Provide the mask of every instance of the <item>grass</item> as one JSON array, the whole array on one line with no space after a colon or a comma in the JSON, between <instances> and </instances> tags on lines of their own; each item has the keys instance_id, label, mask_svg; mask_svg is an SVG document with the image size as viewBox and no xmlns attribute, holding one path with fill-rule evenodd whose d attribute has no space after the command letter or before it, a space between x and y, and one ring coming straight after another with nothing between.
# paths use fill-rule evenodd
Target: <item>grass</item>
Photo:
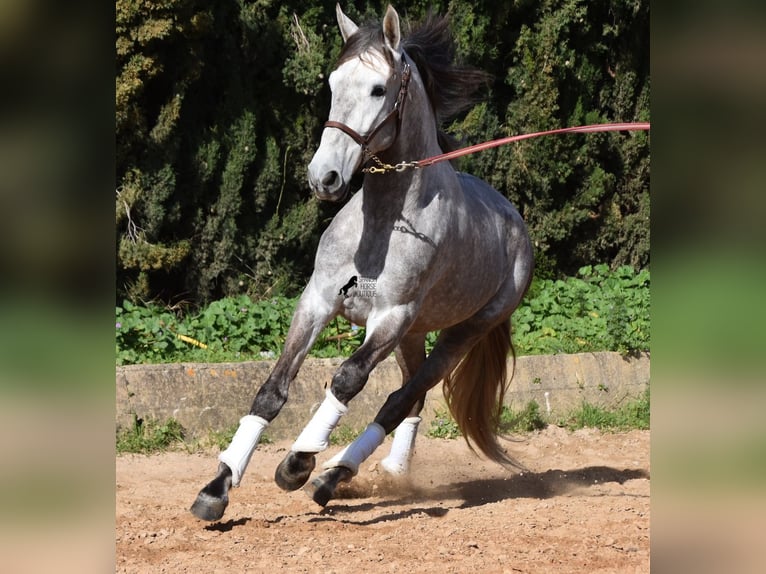
<instances>
[{"instance_id":1,"label":"grass","mask_svg":"<svg viewBox=\"0 0 766 574\"><path fill-rule=\"evenodd\" d=\"M500 434L524 433L542 429L551 423L574 431L581 428L595 428L605 431L621 431L635 429L645 430L650 428L650 396L648 388L643 394L615 409L608 409L585 402L562 417L550 421L542 413L537 402L531 401L518 411L503 406L500 421ZM187 441L182 425L172 418L163 422L141 419L135 416L133 426L118 430L116 437L116 453L139 453L148 454L179 449L191 452L197 452L216 448L222 451L228 446L238 426L234 425L222 431L211 431L206 437ZM455 439L463 435L448 411L438 411L426 433L431 438ZM340 425L330 437L330 444L337 446L349 444L360 435L361 431L346 425ZM265 432L261 437L260 444L269 444L274 441Z\"/></svg>"},{"instance_id":2,"label":"grass","mask_svg":"<svg viewBox=\"0 0 766 574\"><path fill-rule=\"evenodd\" d=\"M539 405L535 401L531 401L521 410L516 412L504 405L501 414L499 428L501 435L515 432L529 432L544 428L547 424L540 415ZM448 411L438 410L426 435L433 438L455 439L463 435Z\"/></svg>"},{"instance_id":3,"label":"grass","mask_svg":"<svg viewBox=\"0 0 766 574\"><path fill-rule=\"evenodd\" d=\"M539 404L535 401L531 401L520 410L513 410L504 405L500 419L500 434L529 432L543 429L549 424L554 424L573 430L584 428L595 428L605 431L619 431L635 429L645 430L650 428L650 396L648 388L643 394L615 409L609 409L585 402L562 417L550 420L541 413ZM438 410L427 433L428 437L453 439L462 436L459 428L448 412Z\"/></svg>"},{"instance_id":4,"label":"grass","mask_svg":"<svg viewBox=\"0 0 766 574\"><path fill-rule=\"evenodd\" d=\"M146 420L134 416L133 426L118 429L116 435L116 450L117 454L131 453L150 454L174 450L183 450L189 452L198 452L216 448L221 451L228 447L238 427L237 423L221 431L211 431L203 438L188 440L181 424L172 417L163 422L150 419ZM259 444L269 444L273 442L265 432L259 439Z\"/></svg>"},{"instance_id":5,"label":"grass","mask_svg":"<svg viewBox=\"0 0 766 574\"><path fill-rule=\"evenodd\" d=\"M453 439L461 436L460 430L457 424L451 416L449 412L445 411L437 411L434 419L426 435L432 438L438 438Z\"/></svg>"},{"instance_id":6,"label":"grass","mask_svg":"<svg viewBox=\"0 0 766 574\"><path fill-rule=\"evenodd\" d=\"M172 417L163 422L150 419L145 420L134 416L134 421L131 426L118 429L116 435L116 453L121 454L131 453L150 454L175 450L181 450L189 452L202 452L213 449L223 451L228 447L238 427L238 423L219 431L212 430L202 437L194 439L188 439L181 424ZM350 443L361 434L360 430L341 424L330 437L330 445L345 445ZM267 433L263 433L259 440L259 444L270 444L274 442Z\"/></svg>"},{"instance_id":7,"label":"grass","mask_svg":"<svg viewBox=\"0 0 766 574\"><path fill-rule=\"evenodd\" d=\"M183 442L184 436L184 431L181 425L175 419L171 418L162 423L151 420L146 421L134 415L134 422L132 426L118 430L116 437L116 449L118 453L142 453L147 454L167 450L171 447Z\"/></svg>"},{"instance_id":8,"label":"grass","mask_svg":"<svg viewBox=\"0 0 766 574\"><path fill-rule=\"evenodd\" d=\"M536 401L531 401L520 411L516 412L504 405L500 420L500 433L527 432L543 429L547 424L542 417L540 411L540 407Z\"/></svg>"},{"instance_id":9,"label":"grass","mask_svg":"<svg viewBox=\"0 0 766 574\"><path fill-rule=\"evenodd\" d=\"M585 427L606 430L621 430L640 429L645 430L650 428L650 397L648 389L641 396L634 400L630 401L616 409L608 410L601 407L584 402L580 407L574 410L566 417L560 421L560 425L572 430Z\"/></svg>"},{"instance_id":10,"label":"grass","mask_svg":"<svg viewBox=\"0 0 766 574\"><path fill-rule=\"evenodd\" d=\"M359 430L346 425L339 425L330 436L330 445L340 446L349 444L361 434L362 430Z\"/></svg>"}]
</instances>

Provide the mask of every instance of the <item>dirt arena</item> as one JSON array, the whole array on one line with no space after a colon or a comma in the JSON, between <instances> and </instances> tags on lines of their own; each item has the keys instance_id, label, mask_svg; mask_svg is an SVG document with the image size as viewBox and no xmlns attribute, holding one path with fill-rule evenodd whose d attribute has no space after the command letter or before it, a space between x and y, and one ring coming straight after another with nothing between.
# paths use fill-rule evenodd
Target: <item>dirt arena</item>
<instances>
[{"instance_id":1,"label":"dirt arena","mask_svg":"<svg viewBox=\"0 0 766 574\"><path fill-rule=\"evenodd\" d=\"M239 488L232 490L230 504L221 523L206 523L195 518L187 511L200 488L215 475L216 453L190 454L175 452L149 456L121 455L116 461L116 570L120 573L312 572L350 574L386 572L491 573L649 573L650 475L650 432L604 433L590 429L573 432L553 426L504 444L531 472L511 473L472 454L463 441L419 438L410 478L395 483L377 470L377 462L387 453L388 441L360 469L360 474L322 510L301 490L286 494L273 483L273 473L291 442L259 446ZM332 447L318 458L318 466L340 448Z\"/></svg>"}]
</instances>

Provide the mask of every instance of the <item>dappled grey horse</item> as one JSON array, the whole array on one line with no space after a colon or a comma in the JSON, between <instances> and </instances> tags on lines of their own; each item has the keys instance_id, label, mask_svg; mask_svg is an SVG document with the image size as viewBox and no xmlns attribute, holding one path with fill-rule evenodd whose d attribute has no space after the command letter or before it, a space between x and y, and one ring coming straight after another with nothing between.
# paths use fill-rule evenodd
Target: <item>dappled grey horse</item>
<instances>
[{"instance_id":1,"label":"dappled grey horse","mask_svg":"<svg viewBox=\"0 0 766 574\"><path fill-rule=\"evenodd\" d=\"M229 488L238 486L264 429L276 417L287 400L289 386L321 331L337 314L367 328L364 343L336 370L326 397L275 472L275 481L284 490L294 490L306 485L316 464L316 455L328 447L330 435L376 365L393 351L402 373L403 386L389 395L374 419L355 441L324 463L324 471L305 488L315 501L324 506L332 497L338 484L355 476L361 463L395 430L390 453L381 463L385 471L395 474L407 473L426 392L443 380L446 403L470 445L501 464L516 464L500 445L496 435L499 414L507 384L506 364L511 347L510 318L530 283L534 258L525 225L516 209L487 183L456 171L447 161L419 169L407 169L406 162L440 154L447 140L439 130L440 122L471 104L471 96L486 78L482 73L453 63L454 48L446 18L431 16L403 39L397 12L389 5L381 24L358 27L337 6L337 19L344 42L338 66L328 78L333 100L319 146L307 170L310 187L320 200L341 201L348 195L352 176L367 165L363 186L338 213L320 239L313 273L298 303L280 358L256 396L249 414L243 417L229 447L220 454L217 476L201 490L190 511L203 520L220 520L227 505ZM425 354L425 334L439 330L439 337L429 356Z\"/></svg>"}]
</instances>

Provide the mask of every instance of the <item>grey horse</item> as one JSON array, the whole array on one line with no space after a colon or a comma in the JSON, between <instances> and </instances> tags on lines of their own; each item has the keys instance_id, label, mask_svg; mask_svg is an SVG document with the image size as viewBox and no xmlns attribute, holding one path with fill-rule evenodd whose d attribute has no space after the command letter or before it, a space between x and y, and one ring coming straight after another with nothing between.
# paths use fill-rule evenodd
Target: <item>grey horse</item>
<instances>
[{"instance_id":1,"label":"grey horse","mask_svg":"<svg viewBox=\"0 0 766 574\"><path fill-rule=\"evenodd\" d=\"M443 120L473 103L472 96L487 78L482 72L454 63L454 46L446 17L431 16L403 38L398 13L389 5L381 23L358 26L337 7L337 18L344 44L337 67L329 77L332 106L318 148L308 168L308 183L319 200L342 201L349 195L351 178L362 169L366 172L361 190L353 194L320 238L313 273L299 301L279 360L257 393L249 414L243 417L229 447L220 454L217 476L201 490L190 511L202 520L219 520L224 514L231 486L238 486L262 433L287 401L289 387L317 337L330 320L339 315L366 328L364 342L336 371L324 400L275 472L276 483L285 490L297 490L308 483L319 452L327 448L330 434L376 365L393 352L402 372L403 386L389 395L372 422L357 439L323 465L325 470L305 487L310 496L323 506L332 498L338 484L355 476L361 463L395 430L390 453L382 462L385 470L396 475L407 472L427 391L443 380L446 402L467 441L494 462L519 466L498 443L497 424L507 384L507 359L512 350L510 318L528 288L533 273L533 254L526 227L515 206L485 182L457 171L447 162L409 170L406 162L440 154L449 143L439 127ZM431 331L440 331L432 352L426 357L425 337Z\"/></svg>"}]
</instances>

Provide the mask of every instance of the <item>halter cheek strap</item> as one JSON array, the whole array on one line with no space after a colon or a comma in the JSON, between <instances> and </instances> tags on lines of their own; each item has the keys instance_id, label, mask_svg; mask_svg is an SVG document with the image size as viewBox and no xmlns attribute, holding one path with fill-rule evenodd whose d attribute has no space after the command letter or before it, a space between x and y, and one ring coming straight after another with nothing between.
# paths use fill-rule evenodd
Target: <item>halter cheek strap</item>
<instances>
[{"instance_id":1,"label":"halter cheek strap","mask_svg":"<svg viewBox=\"0 0 766 574\"><path fill-rule=\"evenodd\" d=\"M401 125L403 107L405 102L411 75L411 67L404 52L402 58L404 64L402 71L402 79L398 95L393 108L386 117L365 136L360 135L357 131L347 125L340 122L329 120L325 123L323 127L336 128L342 131L348 135L357 143L361 146L364 153L370 155L369 144L383 127L387 125L392 120L396 121L396 134L394 140L398 137Z\"/></svg>"}]
</instances>

